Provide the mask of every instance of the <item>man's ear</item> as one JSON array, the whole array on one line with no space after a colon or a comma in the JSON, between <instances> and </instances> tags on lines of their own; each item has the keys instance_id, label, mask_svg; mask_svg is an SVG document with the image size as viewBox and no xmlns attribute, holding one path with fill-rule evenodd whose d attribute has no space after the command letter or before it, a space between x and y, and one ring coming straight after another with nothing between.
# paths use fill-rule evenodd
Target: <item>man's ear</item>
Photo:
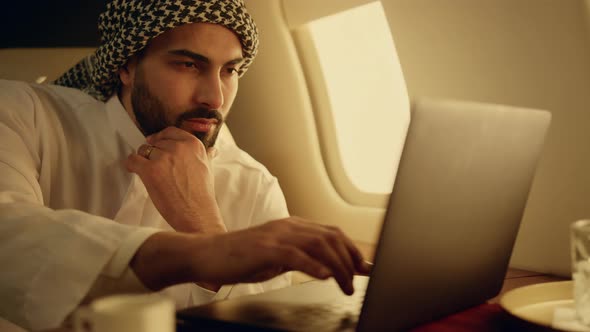
<instances>
[{"instance_id":1,"label":"man's ear","mask_svg":"<svg viewBox=\"0 0 590 332\"><path fill-rule=\"evenodd\" d=\"M126 64L125 64L120 68L118 72L120 80L124 86L131 87L133 83L135 75L137 64L137 62L136 57L133 57L128 60Z\"/></svg>"}]
</instances>

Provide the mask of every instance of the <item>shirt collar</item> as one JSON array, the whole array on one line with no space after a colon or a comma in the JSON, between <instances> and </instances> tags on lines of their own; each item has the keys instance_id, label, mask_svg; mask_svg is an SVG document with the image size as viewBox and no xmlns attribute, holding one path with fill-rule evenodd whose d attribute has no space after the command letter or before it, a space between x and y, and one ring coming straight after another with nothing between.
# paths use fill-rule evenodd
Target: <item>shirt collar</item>
<instances>
[{"instance_id":1,"label":"shirt collar","mask_svg":"<svg viewBox=\"0 0 590 332\"><path fill-rule=\"evenodd\" d=\"M106 103L107 116L111 124L116 130L121 135L128 145L129 145L134 149L140 148L138 147L146 143L145 137L133 121L118 98L117 94L114 94Z\"/></svg>"}]
</instances>

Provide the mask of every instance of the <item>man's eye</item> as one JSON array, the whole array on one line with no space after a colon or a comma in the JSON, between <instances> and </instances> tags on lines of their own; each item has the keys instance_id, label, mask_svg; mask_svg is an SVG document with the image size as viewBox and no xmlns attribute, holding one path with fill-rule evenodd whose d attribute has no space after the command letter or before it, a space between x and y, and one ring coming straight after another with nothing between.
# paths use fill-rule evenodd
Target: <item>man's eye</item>
<instances>
[{"instance_id":1,"label":"man's eye","mask_svg":"<svg viewBox=\"0 0 590 332\"><path fill-rule=\"evenodd\" d=\"M177 66L182 68L193 69L197 69L196 63L188 61L178 61L174 63Z\"/></svg>"},{"instance_id":2,"label":"man's eye","mask_svg":"<svg viewBox=\"0 0 590 332\"><path fill-rule=\"evenodd\" d=\"M238 74L238 69L234 68L228 68L226 69L228 74Z\"/></svg>"}]
</instances>

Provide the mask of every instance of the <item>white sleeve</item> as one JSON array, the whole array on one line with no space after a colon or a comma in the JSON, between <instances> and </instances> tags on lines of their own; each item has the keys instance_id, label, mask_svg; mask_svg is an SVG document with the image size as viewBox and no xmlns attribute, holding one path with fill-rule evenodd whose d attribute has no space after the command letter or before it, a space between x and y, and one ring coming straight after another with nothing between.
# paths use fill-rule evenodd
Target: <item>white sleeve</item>
<instances>
[{"instance_id":1,"label":"white sleeve","mask_svg":"<svg viewBox=\"0 0 590 332\"><path fill-rule=\"evenodd\" d=\"M149 232L138 232L133 234L121 245L107 264L102 270L82 302L83 304L88 303L97 298L113 294L124 293L147 293L152 291L146 287L139 279L129 265L130 261L141 244L153 233Z\"/></svg>"},{"instance_id":2,"label":"white sleeve","mask_svg":"<svg viewBox=\"0 0 590 332\"><path fill-rule=\"evenodd\" d=\"M38 135L27 117L21 112L9 112L6 108L14 106L7 101L0 106L0 265L2 269L0 276L0 316L30 330L37 330L57 327L74 308L81 302L105 267L119 249L126 245L125 255L118 256L107 273L115 274L123 272L137 247L148 237L159 230L126 226L108 219L76 210L55 210L45 207L38 179L37 163L39 153L26 137ZM27 109L34 106L25 97L18 99L20 109Z\"/></svg>"},{"instance_id":3,"label":"white sleeve","mask_svg":"<svg viewBox=\"0 0 590 332\"><path fill-rule=\"evenodd\" d=\"M5 194L0 205L0 265L5 267L0 277L0 315L26 328L34 330L57 327L63 320L84 298L99 275L117 250L127 242L140 242L135 239L145 239L159 230L133 227L119 224L107 219L72 210L61 210L55 211L33 203L17 202L6 202ZM0 172L4 173L0 164Z\"/></svg>"},{"instance_id":4,"label":"white sleeve","mask_svg":"<svg viewBox=\"0 0 590 332\"><path fill-rule=\"evenodd\" d=\"M72 210L55 211L35 204L19 202L8 203L4 200L0 205L0 265L6 267L0 277L0 315L26 328L35 330L59 326L65 317L81 302L97 278L114 254L126 241L136 242L132 239L146 238L158 230L121 225L107 219Z\"/></svg>"},{"instance_id":5,"label":"white sleeve","mask_svg":"<svg viewBox=\"0 0 590 332\"><path fill-rule=\"evenodd\" d=\"M275 220L282 219L289 217L286 201L283 193L276 178L267 173L267 176L262 178L262 182L259 188L252 217L252 226ZM248 294L264 292L275 289L286 287L292 285L292 277L290 271L267 281L255 284L241 284L234 286L226 297L230 298Z\"/></svg>"}]
</instances>

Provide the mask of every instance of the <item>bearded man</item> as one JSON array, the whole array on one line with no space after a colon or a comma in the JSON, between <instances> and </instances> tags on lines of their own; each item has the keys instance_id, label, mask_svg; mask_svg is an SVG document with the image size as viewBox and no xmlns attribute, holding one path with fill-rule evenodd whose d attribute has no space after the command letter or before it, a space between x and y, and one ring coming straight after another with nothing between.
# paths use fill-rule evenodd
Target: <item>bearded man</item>
<instances>
[{"instance_id":1,"label":"bearded man","mask_svg":"<svg viewBox=\"0 0 590 332\"><path fill-rule=\"evenodd\" d=\"M204 303L216 299L253 293L290 285L289 271L298 270L317 278L335 277L345 293L352 294L352 275L369 271L354 243L337 229L320 226L290 215L276 177L219 132L237 94L239 77L245 73L257 53L258 31L242 0L191 1L181 0L113 0L99 17L100 47L53 83L40 85L0 80L0 261L5 268L0 277L0 316L30 330L58 327L76 307L95 298L114 293L161 291L174 298L178 308Z\"/></svg>"}]
</instances>

